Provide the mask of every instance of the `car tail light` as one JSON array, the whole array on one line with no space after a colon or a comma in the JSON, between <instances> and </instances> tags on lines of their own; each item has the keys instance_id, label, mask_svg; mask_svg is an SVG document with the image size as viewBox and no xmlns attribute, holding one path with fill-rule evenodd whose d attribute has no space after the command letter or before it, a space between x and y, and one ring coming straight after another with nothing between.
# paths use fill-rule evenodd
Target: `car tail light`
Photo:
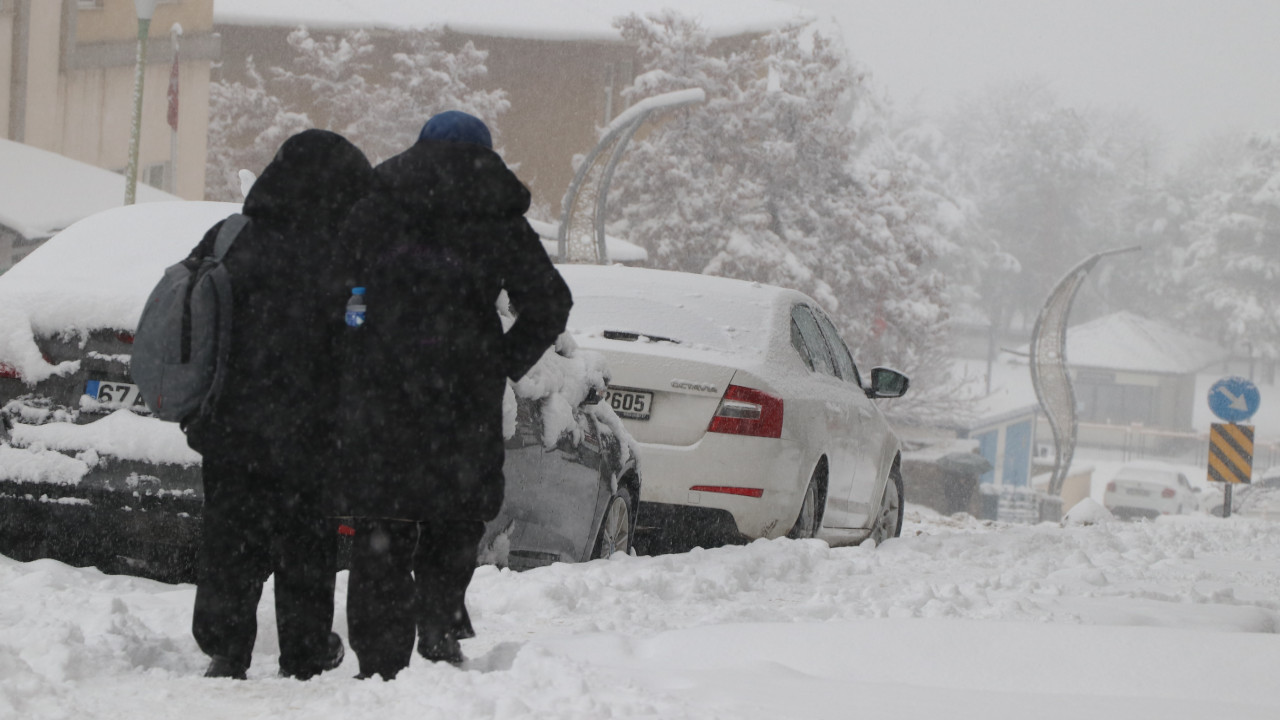
<instances>
[{"instance_id":1,"label":"car tail light","mask_svg":"<svg viewBox=\"0 0 1280 720\"><path fill-rule=\"evenodd\" d=\"M0 378L13 379L20 379L21 375L15 367L4 362L0 362Z\"/></svg>"},{"instance_id":2,"label":"car tail light","mask_svg":"<svg viewBox=\"0 0 1280 720\"><path fill-rule=\"evenodd\" d=\"M730 384L726 390L718 408L708 428L710 432L772 438L780 438L783 421L783 403L781 399L758 390Z\"/></svg>"},{"instance_id":3,"label":"car tail light","mask_svg":"<svg viewBox=\"0 0 1280 720\"><path fill-rule=\"evenodd\" d=\"M691 491L709 492L736 495L754 498L760 498L763 494L763 489L731 486L714 486L698 485L690 488Z\"/></svg>"},{"instance_id":4,"label":"car tail light","mask_svg":"<svg viewBox=\"0 0 1280 720\"><path fill-rule=\"evenodd\" d=\"M1116 492L1116 483L1113 481L1107 484L1106 489L1107 492Z\"/></svg>"},{"instance_id":5,"label":"car tail light","mask_svg":"<svg viewBox=\"0 0 1280 720\"><path fill-rule=\"evenodd\" d=\"M134 344L134 336L132 333L125 331L120 331L116 333L116 339L123 344Z\"/></svg>"},{"instance_id":6,"label":"car tail light","mask_svg":"<svg viewBox=\"0 0 1280 720\"><path fill-rule=\"evenodd\" d=\"M1164 488L1161 493L1162 498L1170 499L1175 497L1176 493L1175 489L1169 488Z\"/></svg>"}]
</instances>

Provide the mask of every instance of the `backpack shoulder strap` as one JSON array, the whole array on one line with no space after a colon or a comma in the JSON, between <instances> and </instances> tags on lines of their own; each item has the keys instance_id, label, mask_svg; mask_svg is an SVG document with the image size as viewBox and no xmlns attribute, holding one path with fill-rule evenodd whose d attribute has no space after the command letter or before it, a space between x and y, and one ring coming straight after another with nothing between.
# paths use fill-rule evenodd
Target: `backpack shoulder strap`
<instances>
[{"instance_id":1,"label":"backpack shoulder strap","mask_svg":"<svg viewBox=\"0 0 1280 720\"><path fill-rule=\"evenodd\" d=\"M249 218L241 213L236 213L228 217L223 223L215 240L214 249L212 256L215 262L221 262L237 237L243 229L249 222Z\"/></svg>"}]
</instances>

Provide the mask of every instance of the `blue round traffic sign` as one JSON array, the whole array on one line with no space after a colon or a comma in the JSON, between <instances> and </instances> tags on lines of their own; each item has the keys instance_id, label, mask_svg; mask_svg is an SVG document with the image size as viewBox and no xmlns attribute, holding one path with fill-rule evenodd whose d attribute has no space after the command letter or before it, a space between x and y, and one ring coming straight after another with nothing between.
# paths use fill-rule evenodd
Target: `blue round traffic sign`
<instances>
[{"instance_id":1,"label":"blue round traffic sign","mask_svg":"<svg viewBox=\"0 0 1280 720\"><path fill-rule=\"evenodd\" d=\"M1260 394L1256 385L1249 380L1241 377L1226 377L1213 384L1209 390L1208 399L1210 409L1220 419L1232 423L1246 421L1256 413L1260 402Z\"/></svg>"}]
</instances>

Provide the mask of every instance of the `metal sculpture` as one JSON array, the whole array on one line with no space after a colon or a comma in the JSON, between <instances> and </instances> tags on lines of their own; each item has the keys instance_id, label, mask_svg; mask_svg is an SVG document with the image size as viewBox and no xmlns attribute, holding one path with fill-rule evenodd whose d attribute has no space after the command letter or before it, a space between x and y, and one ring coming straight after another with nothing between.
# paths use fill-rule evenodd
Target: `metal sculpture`
<instances>
[{"instance_id":1,"label":"metal sculpture","mask_svg":"<svg viewBox=\"0 0 1280 720\"><path fill-rule=\"evenodd\" d=\"M1140 250L1139 246L1096 253L1089 257L1065 274L1049 295L1037 318L1033 331L1030 349L1030 366L1033 384L1037 398L1044 411L1054 436L1055 446L1055 461L1048 492L1054 496L1060 495L1063 483L1073 458L1076 440L1077 424L1074 391L1066 365L1066 342L1067 320L1074 298L1087 275L1102 257L1109 255Z\"/></svg>"}]
</instances>

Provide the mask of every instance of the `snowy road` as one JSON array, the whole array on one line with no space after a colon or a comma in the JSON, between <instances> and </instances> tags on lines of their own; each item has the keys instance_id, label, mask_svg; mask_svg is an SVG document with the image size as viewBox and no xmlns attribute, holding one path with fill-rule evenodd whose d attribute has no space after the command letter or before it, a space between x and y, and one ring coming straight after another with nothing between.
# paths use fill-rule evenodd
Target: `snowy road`
<instances>
[{"instance_id":1,"label":"snowy road","mask_svg":"<svg viewBox=\"0 0 1280 720\"><path fill-rule=\"evenodd\" d=\"M264 601L255 663L248 682L200 679L205 660L188 634L193 589L81 570L48 561L21 564L0 557L0 718L379 718L845 718L859 716L910 718L1280 718L1280 523L1199 516L1087 526L1013 526L943 518L910 505L904 537L877 548L830 549L823 542L782 540L664 557L631 557L517 573L480 568L467 599L481 637L463 643L469 660L463 670L417 662L393 683L354 681L355 660L309 684L275 678L274 615ZM338 630L345 635L344 575L340 577Z\"/></svg>"}]
</instances>

